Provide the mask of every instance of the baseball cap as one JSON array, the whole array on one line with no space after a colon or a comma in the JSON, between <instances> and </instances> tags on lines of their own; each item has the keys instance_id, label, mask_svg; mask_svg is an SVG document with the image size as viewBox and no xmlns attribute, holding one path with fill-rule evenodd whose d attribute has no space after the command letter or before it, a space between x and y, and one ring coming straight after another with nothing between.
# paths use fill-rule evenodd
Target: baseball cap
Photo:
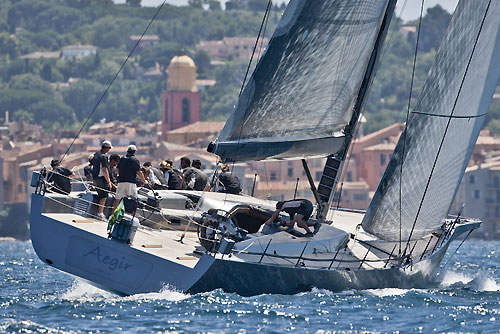
<instances>
[{"instance_id":1,"label":"baseball cap","mask_svg":"<svg viewBox=\"0 0 500 334\"><path fill-rule=\"evenodd\" d=\"M112 148L112 145L110 141L106 140L102 142L102 147L108 148Z\"/></svg>"},{"instance_id":2,"label":"baseball cap","mask_svg":"<svg viewBox=\"0 0 500 334\"><path fill-rule=\"evenodd\" d=\"M127 149L127 152L133 152L137 151L137 147L134 145L129 145Z\"/></svg>"}]
</instances>

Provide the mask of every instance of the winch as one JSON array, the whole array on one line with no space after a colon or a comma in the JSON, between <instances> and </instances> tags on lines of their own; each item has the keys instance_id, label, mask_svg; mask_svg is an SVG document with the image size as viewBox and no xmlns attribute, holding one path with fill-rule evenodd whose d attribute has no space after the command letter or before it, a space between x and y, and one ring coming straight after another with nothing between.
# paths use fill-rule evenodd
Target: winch
<instances>
[{"instance_id":1,"label":"winch","mask_svg":"<svg viewBox=\"0 0 500 334\"><path fill-rule=\"evenodd\" d=\"M223 210L210 209L208 212L203 213L200 223L198 226L198 237L202 246L210 252L220 252L225 253L229 251L228 247L221 248L222 241L226 239L225 245L229 246L236 242L244 240L248 232L244 229L238 227L232 219L224 215L218 213Z\"/></svg>"}]
</instances>

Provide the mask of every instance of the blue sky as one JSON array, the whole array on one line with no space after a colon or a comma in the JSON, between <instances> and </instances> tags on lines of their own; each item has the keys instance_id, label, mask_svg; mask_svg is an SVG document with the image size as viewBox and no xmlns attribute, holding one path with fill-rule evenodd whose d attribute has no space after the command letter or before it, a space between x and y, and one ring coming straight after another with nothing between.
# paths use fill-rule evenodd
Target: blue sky
<instances>
[{"instance_id":1,"label":"blue sky","mask_svg":"<svg viewBox=\"0 0 500 334\"><path fill-rule=\"evenodd\" d=\"M396 11L397 15L401 15L404 20L406 21L418 18L419 16L421 1L417 0L406 0L407 4L402 13L401 12L405 0L398 0L398 7ZM425 0L425 8L432 7L439 4L448 11L452 13L456 6L459 0ZM142 6L157 6L161 4L164 0L142 0ZM167 0L167 3L178 5L186 5L188 0ZM115 3L124 3L126 0L114 0ZM288 2L288 0L275 0L272 2Z\"/></svg>"}]
</instances>

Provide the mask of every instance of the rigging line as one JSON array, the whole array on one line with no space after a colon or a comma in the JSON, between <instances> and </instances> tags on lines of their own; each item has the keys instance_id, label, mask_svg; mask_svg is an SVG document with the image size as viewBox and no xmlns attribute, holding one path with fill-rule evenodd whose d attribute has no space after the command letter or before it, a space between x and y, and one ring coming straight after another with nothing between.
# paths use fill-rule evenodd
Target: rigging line
<instances>
[{"instance_id":1,"label":"rigging line","mask_svg":"<svg viewBox=\"0 0 500 334\"><path fill-rule=\"evenodd\" d=\"M419 42L422 22L423 12L425 0L422 0L421 5L417 37L414 56L412 72L408 102L407 112L406 115L405 128L403 132L403 145L401 163L400 165L399 200L399 255L401 255L402 237L402 178L406 147L407 129L411 105L415 73L418 51Z\"/></svg>"},{"instance_id":2,"label":"rigging line","mask_svg":"<svg viewBox=\"0 0 500 334\"><path fill-rule=\"evenodd\" d=\"M441 269L441 272L446 267L453 257L455 255L466 240L471 234L474 230L475 229L471 229L466 236L461 242L457 248L452 254L448 260L445 264Z\"/></svg>"},{"instance_id":3,"label":"rigging line","mask_svg":"<svg viewBox=\"0 0 500 334\"><path fill-rule=\"evenodd\" d=\"M457 105L466 78L470 67L471 62L477 46L489 9L491 4L491 0L488 3L488 4L484 15L477 35L474 44L473 48L466 67L454 104L450 115L441 141L428 179L415 218L411 231L409 235L408 240L404 253L406 253L419 215L428 189L442 148L446 137L447 132Z\"/></svg>"},{"instance_id":4,"label":"rigging line","mask_svg":"<svg viewBox=\"0 0 500 334\"><path fill-rule=\"evenodd\" d=\"M269 0L266 9L263 19L260 26L259 31L252 53L244 78L240 91L239 96L242 94L251 65L259 42L259 39L262 34L263 28L267 20L272 2L272 0Z\"/></svg>"},{"instance_id":5,"label":"rigging line","mask_svg":"<svg viewBox=\"0 0 500 334\"><path fill-rule=\"evenodd\" d=\"M61 158L59 163L61 163L83 130L98 107L108 92L118 76L133 53L138 46L151 25L156 18L166 2L166 0L163 0L162 4L158 8L156 12L148 24L146 28L130 52L109 84L104 92L101 96L81 127L71 143Z\"/></svg>"}]
</instances>

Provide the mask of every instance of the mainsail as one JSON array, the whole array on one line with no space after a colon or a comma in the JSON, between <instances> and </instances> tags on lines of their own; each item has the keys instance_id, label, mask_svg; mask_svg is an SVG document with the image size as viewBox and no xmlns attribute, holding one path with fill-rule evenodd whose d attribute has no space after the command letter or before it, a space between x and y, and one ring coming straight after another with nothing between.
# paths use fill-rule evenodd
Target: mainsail
<instances>
[{"instance_id":1,"label":"mainsail","mask_svg":"<svg viewBox=\"0 0 500 334\"><path fill-rule=\"evenodd\" d=\"M210 150L226 161L315 156L324 156L335 153L341 149L345 138L341 131L351 119L353 108L367 69L380 27L388 7L389 0L291 0L264 54L240 97L234 112L230 117L215 144Z\"/></svg>"},{"instance_id":2,"label":"mainsail","mask_svg":"<svg viewBox=\"0 0 500 334\"><path fill-rule=\"evenodd\" d=\"M405 132L402 134L362 223L364 229L386 240L406 240L420 237L440 227L449 210L460 183L489 107L494 92L500 77L500 0L462 0L458 5L449 27L440 47L417 102L415 110L411 112ZM400 170L402 162L401 191L400 197Z\"/></svg>"}]
</instances>

